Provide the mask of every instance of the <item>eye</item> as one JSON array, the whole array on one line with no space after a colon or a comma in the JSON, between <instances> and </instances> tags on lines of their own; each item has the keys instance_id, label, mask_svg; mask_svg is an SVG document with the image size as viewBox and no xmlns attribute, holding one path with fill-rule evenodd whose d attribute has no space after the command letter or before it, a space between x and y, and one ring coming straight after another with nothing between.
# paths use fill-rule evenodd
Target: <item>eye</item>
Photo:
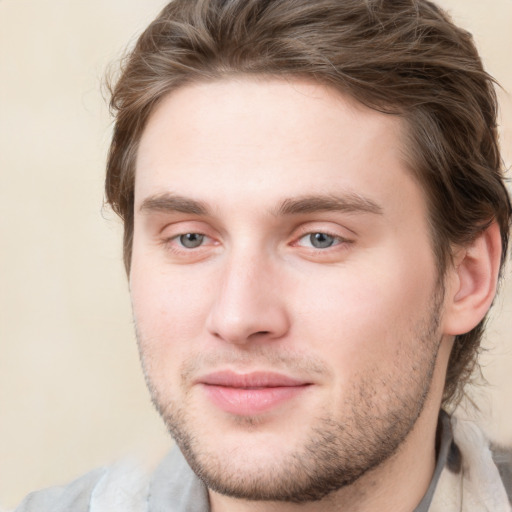
<instances>
[{"instance_id":1,"label":"eye","mask_svg":"<svg viewBox=\"0 0 512 512\"><path fill-rule=\"evenodd\" d=\"M179 244L185 248L189 249L193 249L198 247L202 245L206 236L198 233L186 233L176 237Z\"/></svg>"},{"instance_id":2,"label":"eye","mask_svg":"<svg viewBox=\"0 0 512 512\"><path fill-rule=\"evenodd\" d=\"M340 243L340 238L323 232L317 232L313 233L310 233L300 238L297 244L304 247L312 247L316 249L325 249Z\"/></svg>"}]
</instances>

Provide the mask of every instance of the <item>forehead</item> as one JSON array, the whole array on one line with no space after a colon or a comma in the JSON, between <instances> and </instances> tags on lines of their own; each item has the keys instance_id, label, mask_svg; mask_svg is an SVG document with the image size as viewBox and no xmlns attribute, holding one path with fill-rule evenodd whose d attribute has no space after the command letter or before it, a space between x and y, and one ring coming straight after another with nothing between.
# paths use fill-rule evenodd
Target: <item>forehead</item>
<instances>
[{"instance_id":1,"label":"forehead","mask_svg":"<svg viewBox=\"0 0 512 512\"><path fill-rule=\"evenodd\" d=\"M137 207L147 196L164 193L176 193L200 199L243 203L247 194L258 197L260 205L297 195L332 193L334 188L347 193L369 195L369 199L399 201L401 193L416 186L407 170L402 151L403 121L397 117L376 112L328 87L299 80L232 79L184 86L168 95L153 112L142 136L137 157L135 197Z\"/></svg>"}]
</instances>

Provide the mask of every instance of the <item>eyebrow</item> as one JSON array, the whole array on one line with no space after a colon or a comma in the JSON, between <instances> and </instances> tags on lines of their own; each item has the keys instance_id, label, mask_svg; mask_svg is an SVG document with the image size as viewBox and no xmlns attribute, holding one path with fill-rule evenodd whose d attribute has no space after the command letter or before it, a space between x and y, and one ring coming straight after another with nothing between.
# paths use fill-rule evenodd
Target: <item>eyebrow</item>
<instances>
[{"instance_id":1,"label":"eyebrow","mask_svg":"<svg viewBox=\"0 0 512 512\"><path fill-rule=\"evenodd\" d=\"M335 195L312 195L285 199L272 213L276 216L284 216L333 211L351 213L359 213L382 214L384 210L377 203L370 199L354 193L349 193L341 196ZM166 193L160 195L150 196L143 201L140 207L141 212L181 213L208 216L210 211L206 203L183 196Z\"/></svg>"},{"instance_id":2,"label":"eyebrow","mask_svg":"<svg viewBox=\"0 0 512 512\"><path fill-rule=\"evenodd\" d=\"M339 196L337 195L314 195L284 200L275 212L275 215L292 215L334 211L339 212L380 214L384 213L382 207L372 200L355 193L350 193Z\"/></svg>"},{"instance_id":3,"label":"eyebrow","mask_svg":"<svg viewBox=\"0 0 512 512\"><path fill-rule=\"evenodd\" d=\"M154 212L169 213L174 212L197 215L207 215L209 211L205 203L187 197L171 194L162 194L160 195L150 196L143 201L140 207L140 212Z\"/></svg>"}]
</instances>

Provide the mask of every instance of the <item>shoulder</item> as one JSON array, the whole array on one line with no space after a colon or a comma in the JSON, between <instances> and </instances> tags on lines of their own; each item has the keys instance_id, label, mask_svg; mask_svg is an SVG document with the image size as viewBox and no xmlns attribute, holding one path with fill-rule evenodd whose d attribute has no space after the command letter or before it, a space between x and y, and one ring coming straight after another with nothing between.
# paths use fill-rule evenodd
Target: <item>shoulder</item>
<instances>
[{"instance_id":1,"label":"shoulder","mask_svg":"<svg viewBox=\"0 0 512 512\"><path fill-rule=\"evenodd\" d=\"M469 512L486 509L495 512L510 512L511 508L507 494L506 484L501 478L506 476L506 468L502 468L501 475L498 467L493 457L488 440L474 422L452 417L451 422L453 437L447 464L442 472L430 511L435 512L458 511Z\"/></svg>"},{"instance_id":2,"label":"shoulder","mask_svg":"<svg viewBox=\"0 0 512 512\"><path fill-rule=\"evenodd\" d=\"M15 512L62 512L66 511L73 512L88 512L92 492L97 484L105 474L106 469L98 469L88 473L65 486L54 487L29 494L15 510Z\"/></svg>"},{"instance_id":3,"label":"shoulder","mask_svg":"<svg viewBox=\"0 0 512 512\"><path fill-rule=\"evenodd\" d=\"M512 502L512 447L507 447L494 445L492 448L492 453L494 461L497 467L506 490L510 501Z\"/></svg>"},{"instance_id":4,"label":"shoulder","mask_svg":"<svg viewBox=\"0 0 512 512\"><path fill-rule=\"evenodd\" d=\"M208 511L209 507L206 487L190 468L179 450L175 447L163 461L152 475L147 475L138 465L124 461L111 467L98 469L88 473L67 485L30 493L13 512L143 512L167 510L182 512L193 510Z\"/></svg>"},{"instance_id":5,"label":"shoulder","mask_svg":"<svg viewBox=\"0 0 512 512\"><path fill-rule=\"evenodd\" d=\"M142 471L132 464L123 463L107 468L102 468L94 470L64 486L54 487L29 494L13 512L146 512L148 478Z\"/></svg>"}]
</instances>

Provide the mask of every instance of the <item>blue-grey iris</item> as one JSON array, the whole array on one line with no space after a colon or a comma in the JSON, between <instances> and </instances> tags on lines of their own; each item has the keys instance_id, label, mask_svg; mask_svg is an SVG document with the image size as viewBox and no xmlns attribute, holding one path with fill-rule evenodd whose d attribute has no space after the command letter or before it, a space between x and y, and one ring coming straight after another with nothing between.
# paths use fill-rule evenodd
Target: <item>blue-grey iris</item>
<instances>
[{"instance_id":1,"label":"blue-grey iris","mask_svg":"<svg viewBox=\"0 0 512 512\"><path fill-rule=\"evenodd\" d=\"M204 235L196 233L187 233L179 237L180 243L186 248L195 248L199 247L202 243L204 239Z\"/></svg>"},{"instance_id":2,"label":"blue-grey iris","mask_svg":"<svg viewBox=\"0 0 512 512\"><path fill-rule=\"evenodd\" d=\"M334 244L335 238L332 236L325 233L312 233L310 236L310 241L312 246L319 249L331 247Z\"/></svg>"}]
</instances>

